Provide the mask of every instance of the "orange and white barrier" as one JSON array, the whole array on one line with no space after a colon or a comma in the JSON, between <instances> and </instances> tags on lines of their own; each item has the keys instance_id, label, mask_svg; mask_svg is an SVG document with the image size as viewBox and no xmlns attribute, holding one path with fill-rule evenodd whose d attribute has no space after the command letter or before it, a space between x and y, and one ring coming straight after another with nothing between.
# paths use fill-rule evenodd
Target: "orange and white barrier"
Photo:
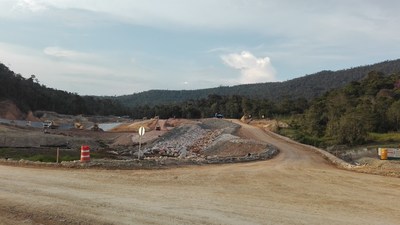
<instances>
[{"instance_id":1,"label":"orange and white barrier","mask_svg":"<svg viewBox=\"0 0 400 225\"><path fill-rule=\"evenodd\" d=\"M82 145L81 148L81 156L80 161L83 162L90 162L90 150L89 146L85 145Z\"/></svg>"}]
</instances>

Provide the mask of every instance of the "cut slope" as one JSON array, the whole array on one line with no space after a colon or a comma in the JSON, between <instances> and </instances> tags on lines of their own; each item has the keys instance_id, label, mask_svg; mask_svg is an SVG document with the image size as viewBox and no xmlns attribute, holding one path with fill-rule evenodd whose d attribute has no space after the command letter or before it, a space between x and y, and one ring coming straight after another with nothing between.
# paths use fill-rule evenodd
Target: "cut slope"
<instances>
[{"instance_id":1,"label":"cut slope","mask_svg":"<svg viewBox=\"0 0 400 225\"><path fill-rule=\"evenodd\" d=\"M10 120L21 120L25 119L25 116L13 102L8 100L6 100L0 102L0 118L2 118Z\"/></svg>"}]
</instances>

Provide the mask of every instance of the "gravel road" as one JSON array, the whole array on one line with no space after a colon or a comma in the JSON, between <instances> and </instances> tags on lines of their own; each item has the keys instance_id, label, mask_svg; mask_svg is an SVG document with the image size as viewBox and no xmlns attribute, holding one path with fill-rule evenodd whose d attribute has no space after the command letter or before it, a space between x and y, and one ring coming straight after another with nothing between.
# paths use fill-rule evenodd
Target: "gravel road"
<instances>
[{"instance_id":1,"label":"gravel road","mask_svg":"<svg viewBox=\"0 0 400 225\"><path fill-rule=\"evenodd\" d=\"M357 173L338 169L307 147L283 140L278 137L246 124L243 124L238 132L241 136L271 143L279 148L281 152L276 158L266 161L225 165L197 166L164 170L90 170L12 167L8 166L0 166L0 224L165 224L308 224L380 224L384 225L399 224L400 218L400 180L396 178Z\"/></svg>"}]
</instances>

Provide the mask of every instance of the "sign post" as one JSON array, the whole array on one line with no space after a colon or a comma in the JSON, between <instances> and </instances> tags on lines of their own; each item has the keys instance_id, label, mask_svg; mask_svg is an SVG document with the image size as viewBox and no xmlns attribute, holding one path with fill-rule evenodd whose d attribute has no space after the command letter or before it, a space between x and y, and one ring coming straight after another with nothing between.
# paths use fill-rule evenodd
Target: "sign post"
<instances>
[{"instance_id":1,"label":"sign post","mask_svg":"<svg viewBox=\"0 0 400 225\"><path fill-rule=\"evenodd\" d=\"M58 165L59 161L59 148L57 148L57 153L56 162Z\"/></svg>"},{"instance_id":2,"label":"sign post","mask_svg":"<svg viewBox=\"0 0 400 225\"><path fill-rule=\"evenodd\" d=\"M145 129L142 125L139 129L138 133L139 135L139 147L138 156L138 160L140 160L141 150L141 138L145 133Z\"/></svg>"}]
</instances>

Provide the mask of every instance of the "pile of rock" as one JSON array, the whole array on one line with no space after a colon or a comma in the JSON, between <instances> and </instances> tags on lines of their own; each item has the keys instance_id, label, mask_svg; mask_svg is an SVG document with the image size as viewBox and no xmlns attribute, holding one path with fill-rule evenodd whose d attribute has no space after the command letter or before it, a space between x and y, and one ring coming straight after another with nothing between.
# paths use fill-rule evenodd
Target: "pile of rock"
<instances>
[{"instance_id":1,"label":"pile of rock","mask_svg":"<svg viewBox=\"0 0 400 225\"><path fill-rule=\"evenodd\" d=\"M222 144L232 139L238 138L237 136L231 135L240 128L240 126L229 121L218 119L205 119L195 124L185 124L175 128L160 138L154 143L147 146L143 151L144 157L155 157L164 156L168 157L191 158L195 157L200 158L205 157L209 148L215 149L221 146L224 147Z\"/></svg>"},{"instance_id":2,"label":"pile of rock","mask_svg":"<svg viewBox=\"0 0 400 225\"><path fill-rule=\"evenodd\" d=\"M183 158L193 154L195 154L189 149L193 146L198 146L198 141L206 136L210 131L203 129L197 125L183 125L176 128L162 138L151 146L147 147L143 151L145 155L156 155L172 157L179 157Z\"/></svg>"},{"instance_id":3,"label":"pile of rock","mask_svg":"<svg viewBox=\"0 0 400 225\"><path fill-rule=\"evenodd\" d=\"M197 154L200 154L203 150L209 146L221 135L223 131L220 129L218 129L213 131L209 130L207 132L205 135L197 140L190 146L189 147L190 152Z\"/></svg>"}]
</instances>

